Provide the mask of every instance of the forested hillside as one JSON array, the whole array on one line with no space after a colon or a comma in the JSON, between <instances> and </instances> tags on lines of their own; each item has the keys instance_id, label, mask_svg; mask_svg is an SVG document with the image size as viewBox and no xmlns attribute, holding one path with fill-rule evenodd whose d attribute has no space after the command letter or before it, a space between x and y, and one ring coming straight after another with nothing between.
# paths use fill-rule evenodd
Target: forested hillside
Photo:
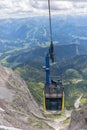
<instances>
[{"instance_id":1,"label":"forested hillside","mask_svg":"<svg viewBox=\"0 0 87 130\"><path fill-rule=\"evenodd\" d=\"M45 57L48 51L48 47L37 47L32 49L26 48L28 49L17 50L14 52L9 52L2 55L1 55L0 59L1 57L1 62L0 60L1 64L2 64L6 66L11 66L9 67L13 68L19 65L24 64L28 62L35 62L37 64L38 64L37 62L42 62L44 64ZM61 62L65 61L65 62L75 57L75 56L82 55L87 55L87 44L69 44L65 45L55 45L54 47L55 53L54 51L55 58L55 62L61 63Z\"/></svg>"},{"instance_id":2,"label":"forested hillside","mask_svg":"<svg viewBox=\"0 0 87 130\"><path fill-rule=\"evenodd\" d=\"M82 104L85 103L87 96L87 78L87 56L85 55L81 56L77 56L74 58L65 62L65 61L59 64L60 63L57 63L52 66L51 67L51 75L57 76L61 78L63 81L65 89L65 105L67 109L73 108L75 100L79 97L79 95L83 94L81 101ZM29 62L24 65L23 63L22 65L15 68L15 71L21 75L23 79L25 79L28 84L29 88L31 91L34 97L38 97L36 99L40 106L42 103L42 93L45 81L45 72L43 71L41 67L41 63L35 63L33 62L29 63Z\"/></svg>"}]
</instances>

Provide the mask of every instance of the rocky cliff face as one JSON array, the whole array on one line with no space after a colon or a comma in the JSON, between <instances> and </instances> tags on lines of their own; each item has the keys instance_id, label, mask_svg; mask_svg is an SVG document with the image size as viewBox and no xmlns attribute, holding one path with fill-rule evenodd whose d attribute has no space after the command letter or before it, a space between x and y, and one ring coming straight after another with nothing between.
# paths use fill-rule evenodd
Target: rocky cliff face
<instances>
[{"instance_id":1,"label":"rocky cliff face","mask_svg":"<svg viewBox=\"0 0 87 130\"><path fill-rule=\"evenodd\" d=\"M33 98L26 85L24 81L10 69L0 66L0 130L30 130L35 130L39 129L43 130L47 129L46 130L52 129L44 122L44 118L40 111L38 106L34 99Z\"/></svg>"},{"instance_id":2,"label":"rocky cliff face","mask_svg":"<svg viewBox=\"0 0 87 130\"><path fill-rule=\"evenodd\" d=\"M69 126L68 130L87 130L87 102L82 108L81 110L74 110L72 113L71 118L71 122Z\"/></svg>"}]
</instances>

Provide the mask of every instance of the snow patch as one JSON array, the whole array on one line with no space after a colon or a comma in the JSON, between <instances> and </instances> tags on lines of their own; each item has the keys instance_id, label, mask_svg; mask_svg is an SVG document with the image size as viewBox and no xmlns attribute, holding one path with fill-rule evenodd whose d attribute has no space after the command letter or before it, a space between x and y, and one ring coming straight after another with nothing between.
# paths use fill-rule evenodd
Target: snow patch
<instances>
[{"instance_id":1,"label":"snow patch","mask_svg":"<svg viewBox=\"0 0 87 130\"><path fill-rule=\"evenodd\" d=\"M0 112L4 112L5 110L1 108L0 107Z\"/></svg>"},{"instance_id":2,"label":"snow patch","mask_svg":"<svg viewBox=\"0 0 87 130\"><path fill-rule=\"evenodd\" d=\"M1 128L5 130L21 130L23 129L18 129L13 127L9 127L2 125L0 125L0 129Z\"/></svg>"},{"instance_id":3,"label":"snow patch","mask_svg":"<svg viewBox=\"0 0 87 130\"><path fill-rule=\"evenodd\" d=\"M82 93L79 98L75 101L74 106L77 110L78 109L80 105L80 101L83 95Z\"/></svg>"}]
</instances>

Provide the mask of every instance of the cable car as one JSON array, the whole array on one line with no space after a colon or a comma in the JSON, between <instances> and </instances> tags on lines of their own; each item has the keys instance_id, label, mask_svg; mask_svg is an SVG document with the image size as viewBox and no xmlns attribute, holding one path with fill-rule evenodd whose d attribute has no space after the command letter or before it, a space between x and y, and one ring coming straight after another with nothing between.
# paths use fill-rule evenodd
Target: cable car
<instances>
[{"instance_id":1,"label":"cable car","mask_svg":"<svg viewBox=\"0 0 87 130\"><path fill-rule=\"evenodd\" d=\"M45 58L45 66L44 68L46 72L46 77L45 84L43 92L43 104L44 110L53 110L51 111L60 110L64 110L64 88L61 80L59 78L57 81L51 80L50 82L50 58L53 64L54 60L54 48L53 44L52 40L53 42L52 36L52 32L51 17L50 4L50 0L48 0L49 15L50 35L50 44L51 42L49 50Z\"/></svg>"},{"instance_id":2,"label":"cable car","mask_svg":"<svg viewBox=\"0 0 87 130\"><path fill-rule=\"evenodd\" d=\"M49 57L51 56L47 55L46 58L46 65L45 69L46 73L46 81L43 92L43 102L44 110L48 110L57 111L58 110L59 111L64 110L64 87L61 80L59 78L57 81L53 80L50 81L50 68Z\"/></svg>"}]
</instances>

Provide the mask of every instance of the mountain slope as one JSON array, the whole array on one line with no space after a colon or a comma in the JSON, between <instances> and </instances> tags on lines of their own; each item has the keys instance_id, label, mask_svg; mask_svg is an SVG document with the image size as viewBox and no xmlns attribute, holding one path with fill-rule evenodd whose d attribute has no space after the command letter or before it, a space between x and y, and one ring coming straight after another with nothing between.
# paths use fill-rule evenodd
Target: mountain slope
<instances>
[{"instance_id":1,"label":"mountain slope","mask_svg":"<svg viewBox=\"0 0 87 130\"><path fill-rule=\"evenodd\" d=\"M69 126L68 130L86 130L87 128L87 103L80 109L82 110L73 111L71 117L71 122Z\"/></svg>"},{"instance_id":2,"label":"mountain slope","mask_svg":"<svg viewBox=\"0 0 87 130\"><path fill-rule=\"evenodd\" d=\"M45 119L41 113L39 108L37 104L30 93L29 90L26 85L24 81L10 69L0 66L0 129L12 129L9 127L16 128L20 128L22 130L26 130L33 129L31 130L41 129L41 130L45 129L49 130L49 126L44 122L44 118ZM50 129L52 129L51 127Z\"/></svg>"}]
</instances>

